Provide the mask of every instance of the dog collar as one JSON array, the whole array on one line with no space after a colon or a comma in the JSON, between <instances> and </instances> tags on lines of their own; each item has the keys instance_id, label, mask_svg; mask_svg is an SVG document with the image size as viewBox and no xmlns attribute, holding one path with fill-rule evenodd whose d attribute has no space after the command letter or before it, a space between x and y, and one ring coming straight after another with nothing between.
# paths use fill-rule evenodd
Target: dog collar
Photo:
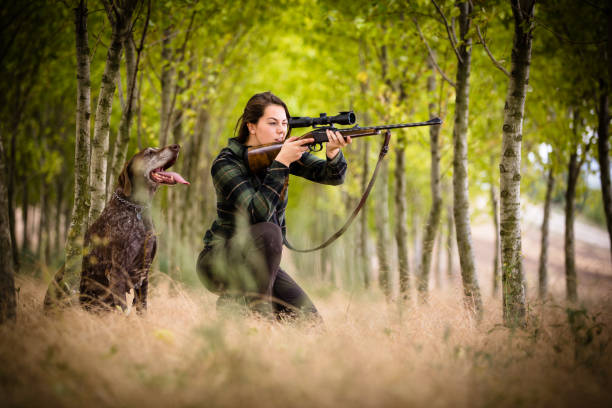
<instances>
[{"instance_id":1,"label":"dog collar","mask_svg":"<svg viewBox=\"0 0 612 408\"><path fill-rule=\"evenodd\" d=\"M142 214L141 216L142 211L149 208L149 206L139 205L121 197L117 192L112 193L118 200L124 204L134 208L138 219L142 221Z\"/></svg>"}]
</instances>

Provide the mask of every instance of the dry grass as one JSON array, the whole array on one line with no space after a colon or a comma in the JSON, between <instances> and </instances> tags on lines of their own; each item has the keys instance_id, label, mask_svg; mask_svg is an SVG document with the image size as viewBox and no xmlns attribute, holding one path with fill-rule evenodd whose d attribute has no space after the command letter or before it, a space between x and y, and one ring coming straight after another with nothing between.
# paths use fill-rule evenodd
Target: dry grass
<instances>
[{"instance_id":1,"label":"dry grass","mask_svg":"<svg viewBox=\"0 0 612 408\"><path fill-rule=\"evenodd\" d=\"M459 303L460 293L456 288L433 293L430 304L401 311L396 303L387 305L378 293L352 293L315 289L311 292L327 323L324 328L266 322L255 317L217 316L214 297L201 288L190 288L165 280L158 283L151 292L149 312L145 317L115 313L97 316L74 307L55 317L45 317L40 310L45 286L37 279L19 277L19 322L0 327L0 405L5 406L264 406L268 407L403 406L612 406L610 343L612 319L610 298L586 300L587 313L581 320L585 327L570 331L565 308L551 303L531 307L529 329L512 332L500 326L500 302L487 301L485 319L479 326L470 320Z\"/></svg>"}]
</instances>

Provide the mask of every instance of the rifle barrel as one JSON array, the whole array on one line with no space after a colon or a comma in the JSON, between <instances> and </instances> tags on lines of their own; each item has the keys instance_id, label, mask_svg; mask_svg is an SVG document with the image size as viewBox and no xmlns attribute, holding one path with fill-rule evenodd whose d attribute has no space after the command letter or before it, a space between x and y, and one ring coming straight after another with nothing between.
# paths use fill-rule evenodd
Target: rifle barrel
<instances>
[{"instance_id":1,"label":"rifle barrel","mask_svg":"<svg viewBox=\"0 0 612 408\"><path fill-rule=\"evenodd\" d=\"M383 130L401 128L412 127L425 126L438 125L442 124L442 120L439 118L433 118L425 122L420 122L400 124L366 127L360 129L374 129Z\"/></svg>"}]
</instances>

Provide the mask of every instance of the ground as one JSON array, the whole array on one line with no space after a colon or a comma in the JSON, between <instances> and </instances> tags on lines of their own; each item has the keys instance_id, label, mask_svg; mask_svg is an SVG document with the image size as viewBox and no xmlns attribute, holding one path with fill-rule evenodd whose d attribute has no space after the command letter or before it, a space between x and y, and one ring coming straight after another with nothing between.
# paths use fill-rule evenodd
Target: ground
<instances>
[{"instance_id":1,"label":"ground","mask_svg":"<svg viewBox=\"0 0 612 408\"><path fill-rule=\"evenodd\" d=\"M45 316L41 309L45 287L40 279L19 275L18 322L0 327L0 406L202 406L331 407L434 406L465 407L612 406L612 301L610 297L611 268L605 232L582 224L577 227L577 264L581 304L564 304L562 225L553 217L550 257L551 297L543 303L534 298L539 244L538 225L526 211L523 246L530 294L527 329L511 331L502 326L500 300L490 295L491 228L485 224L474 225L473 234L485 302L484 319L478 324L462 306L460 285L446 283L441 289L433 289L428 305L387 303L377 290L350 292L320 284L304 282L325 319L323 327L291 323L279 324L252 316L216 313L215 298L200 287L188 287L160 273L154 274L149 310L145 317L116 313L93 315L74 307L54 316Z\"/></svg>"}]
</instances>

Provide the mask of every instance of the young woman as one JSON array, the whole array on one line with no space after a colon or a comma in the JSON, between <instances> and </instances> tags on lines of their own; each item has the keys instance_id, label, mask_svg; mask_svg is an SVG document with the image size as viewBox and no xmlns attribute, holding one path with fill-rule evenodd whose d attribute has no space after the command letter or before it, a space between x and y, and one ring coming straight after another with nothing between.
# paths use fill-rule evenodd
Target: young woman
<instances>
[{"instance_id":1,"label":"young woman","mask_svg":"<svg viewBox=\"0 0 612 408\"><path fill-rule=\"evenodd\" d=\"M345 139L337 132L328 131L325 160L310 154L306 145L314 139L300 139L289 137L291 130L288 126L289 112L284 102L268 91L251 97L237 123L238 136L230 139L227 147L222 150L213 162L211 172L217 196L217 217L204 237L204 248L199 255L197 262L198 273L206 288L220 296L217 305L230 301L245 302L252 310L281 316L294 317L303 315L320 320L318 312L310 299L295 281L280 266L285 228L285 211L288 200L288 180L290 173L319 183L337 185L343 183L347 165L340 149L351 142L350 138ZM284 141L281 150L268 168L258 174L250 172L246 157L247 147Z\"/></svg>"}]
</instances>

